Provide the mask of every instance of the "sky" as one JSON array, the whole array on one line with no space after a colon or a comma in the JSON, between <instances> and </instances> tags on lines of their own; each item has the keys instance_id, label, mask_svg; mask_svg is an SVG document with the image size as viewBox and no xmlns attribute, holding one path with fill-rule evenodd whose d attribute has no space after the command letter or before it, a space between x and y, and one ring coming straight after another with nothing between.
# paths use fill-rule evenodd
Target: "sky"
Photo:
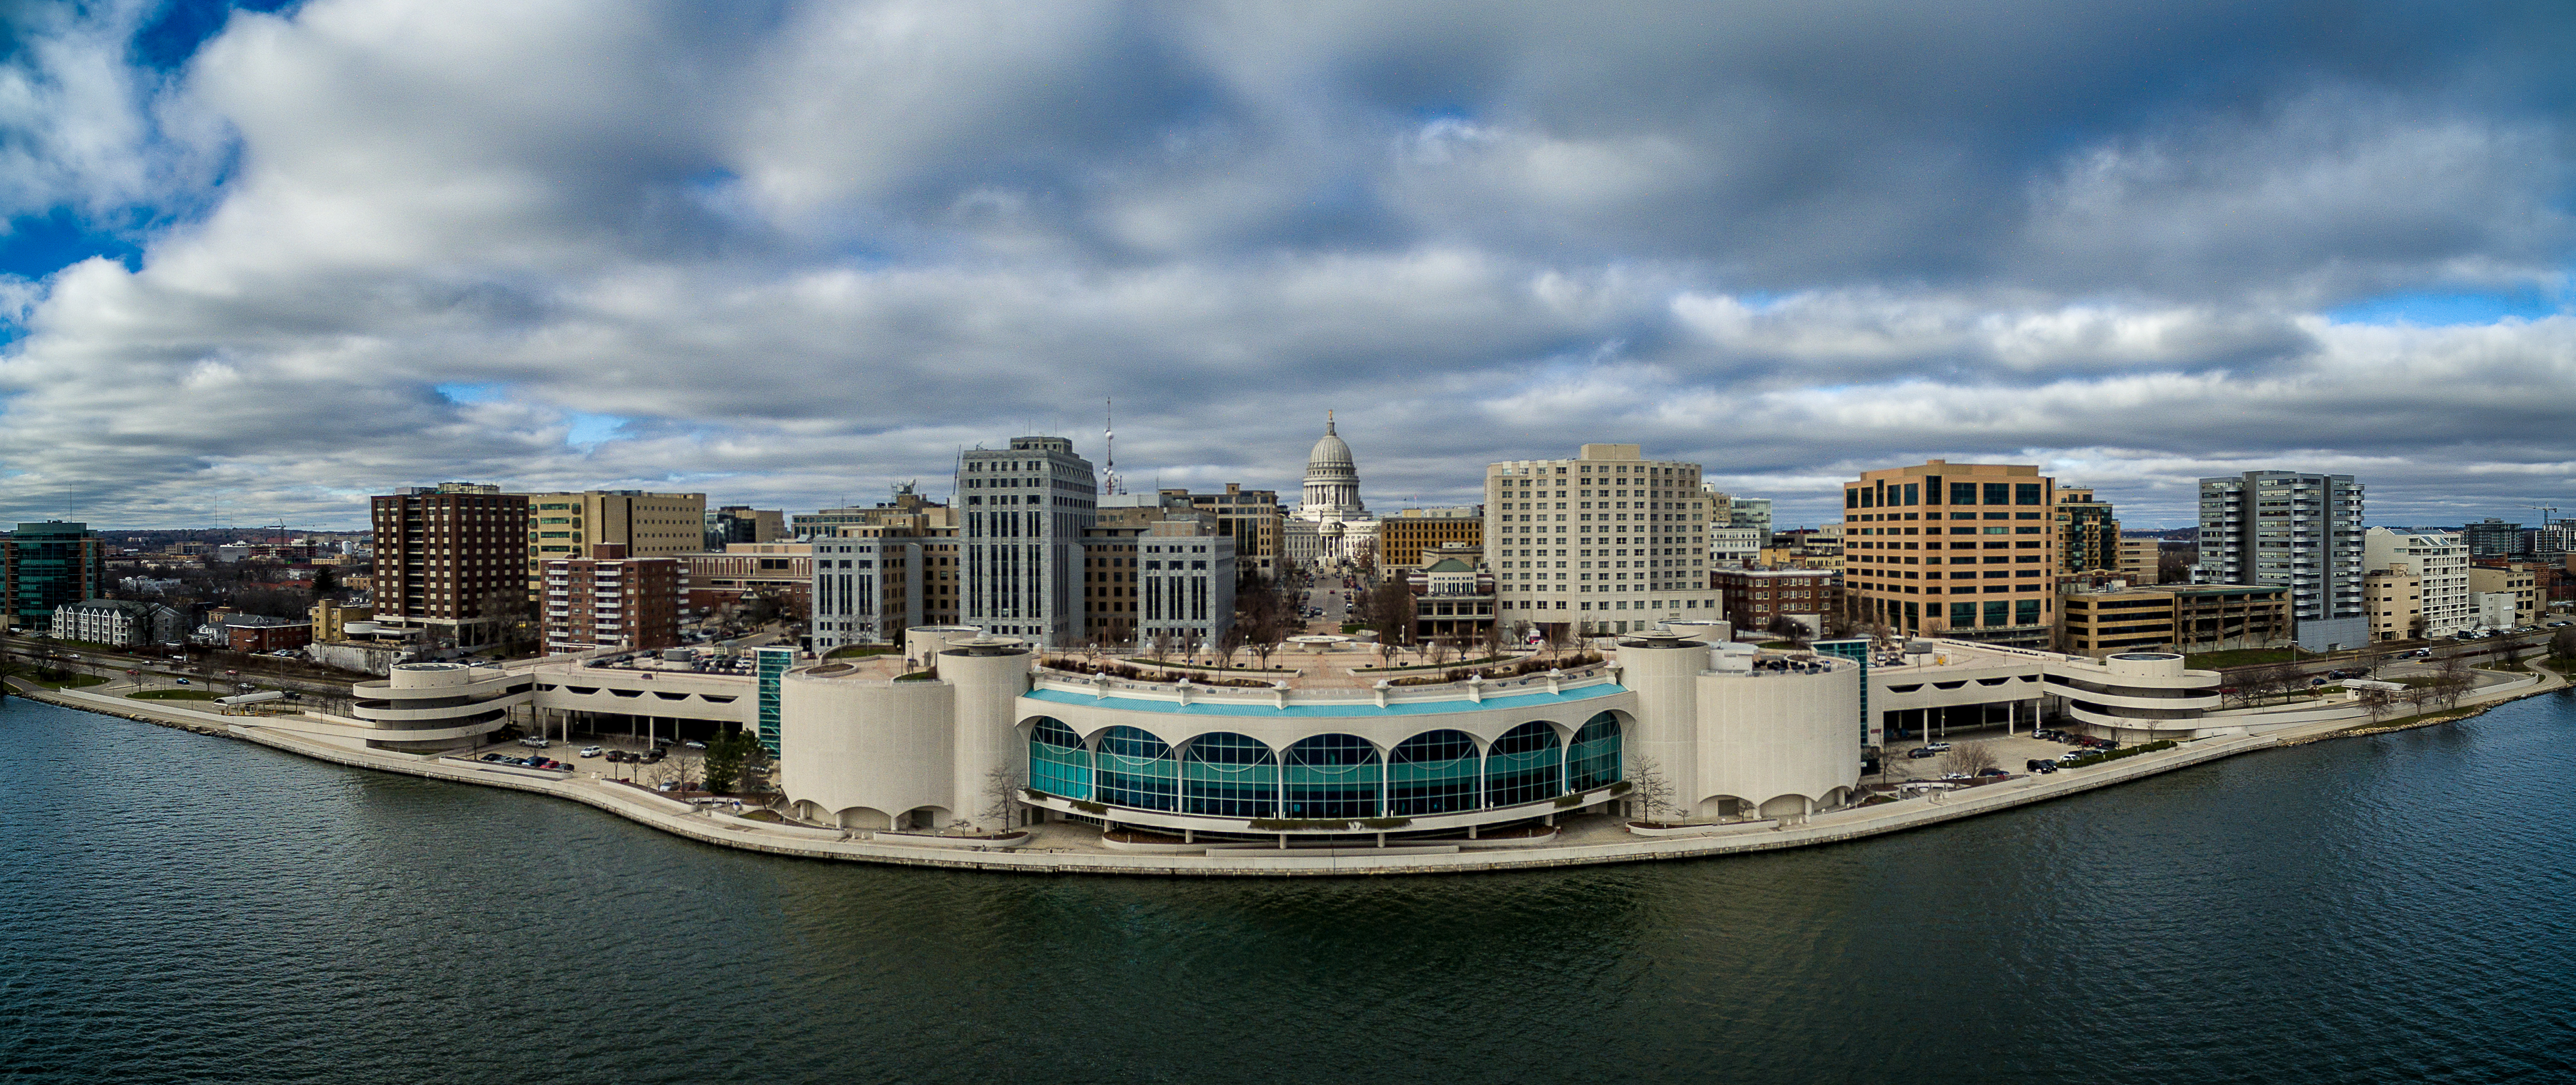
<instances>
[{"instance_id":1,"label":"sky","mask_svg":"<svg viewBox=\"0 0 2576 1085\"><path fill-rule=\"evenodd\" d=\"M1783 526L1836 519L1840 480L1926 458L2030 464L2119 504L2129 527L2191 524L2197 477L2267 468L2351 473L2367 483L2373 523L2438 525L2576 501L2576 11L2546 3L1879 2L1604 4L757 2L25 0L0 6L0 520L74 517L117 527L361 525L368 493L457 479L528 489L652 488L789 511L879 499L908 479L943 497L959 449L1057 433L1099 463L1106 402L1115 399L1118 468L1131 487L1244 485L1293 493L1328 410L1354 450L1373 509L1477 501L1483 465L1617 441L1698 463L1729 492L1774 498Z\"/></svg>"}]
</instances>

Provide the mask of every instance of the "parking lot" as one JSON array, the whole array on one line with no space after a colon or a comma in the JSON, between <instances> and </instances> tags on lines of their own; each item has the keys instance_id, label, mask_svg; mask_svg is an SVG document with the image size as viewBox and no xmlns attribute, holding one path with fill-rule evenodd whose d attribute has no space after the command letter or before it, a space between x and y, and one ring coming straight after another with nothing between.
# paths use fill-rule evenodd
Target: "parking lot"
<instances>
[{"instance_id":1,"label":"parking lot","mask_svg":"<svg viewBox=\"0 0 2576 1085\"><path fill-rule=\"evenodd\" d=\"M609 761L606 754L617 749L642 756L649 748L646 739L621 735L603 735L553 741L544 749L527 747L515 739L486 743L458 756L478 760L486 753L496 753L508 757L541 756L570 765L577 774L604 779L631 780L649 785L685 777L693 783L701 780L703 751L676 744L667 747L666 758L657 764ZM601 747L602 755L586 758L579 756L580 751L591 746Z\"/></svg>"},{"instance_id":2,"label":"parking lot","mask_svg":"<svg viewBox=\"0 0 2576 1085\"><path fill-rule=\"evenodd\" d=\"M2014 775L2024 775L2029 760L2056 759L2061 753L2080 748L2070 743L2033 738L2027 729L2009 735L2000 728L1971 730L1955 729L1931 739L1933 743L1948 742L1955 748L1973 743L1981 744L1994 755L1994 766ZM1884 766L1886 783L1901 783L1912 780L1937 780L1954 769L1950 758L1940 754L1918 759L1907 755L1926 744L1921 740L1908 740L1889 745ZM1879 783L1882 777L1875 774L1865 778L1866 783Z\"/></svg>"}]
</instances>

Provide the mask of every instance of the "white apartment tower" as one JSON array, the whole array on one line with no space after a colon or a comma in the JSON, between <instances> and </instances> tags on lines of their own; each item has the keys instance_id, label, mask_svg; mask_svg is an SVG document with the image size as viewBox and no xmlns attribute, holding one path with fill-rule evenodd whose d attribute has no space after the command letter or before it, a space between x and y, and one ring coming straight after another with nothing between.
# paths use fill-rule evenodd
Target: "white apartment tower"
<instances>
[{"instance_id":1,"label":"white apartment tower","mask_svg":"<svg viewBox=\"0 0 2576 1085\"><path fill-rule=\"evenodd\" d=\"M1083 538L1094 519L1099 491L1093 466L1063 438L1034 436L1013 438L1005 450L974 449L961 454L956 478L963 593L958 610L961 623L1049 648L1069 646L1084 636Z\"/></svg>"},{"instance_id":2,"label":"white apartment tower","mask_svg":"<svg viewBox=\"0 0 2576 1085\"><path fill-rule=\"evenodd\" d=\"M1488 467L1485 543L1497 584L1497 621L1511 627L1562 624L1579 633L1650 631L1666 620L1719 618L1719 593L1710 587L1707 528L1712 515L1725 516L1702 487L1698 463L1645 460L1635 444L1585 444L1576 458L1495 463Z\"/></svg>"},{"instance_id":3,"label":"white apartment tower","mask_svg":"<svg viewBox=\"0 0 2576 1085\"><path fill-rule=\"evenodd\" d=\"M2481 622L2470 591L2470 550L2459 534L2448 532L2416 532L2370 527L2364 540L2364 560L2369 571L2399 569L2420 580L2420 608L2427 636L2441 636L2476 627Z\"/></svg>"},{"instance_id":4,"label":"white apartment tower","mask_svg":"<svg viewBox=\"0 0 2576 1085\"><path fill-rule=\"evenodd\" d=\"M2192 568L2193 584L2277 585L2289 588L2292 613L2301 645L2318 650L2330 642L2356 646L2367 639L2363 521L2364 487L2351 476L2276 471L2200 479L2199 563Z\"/></svg>"}]
</instances>

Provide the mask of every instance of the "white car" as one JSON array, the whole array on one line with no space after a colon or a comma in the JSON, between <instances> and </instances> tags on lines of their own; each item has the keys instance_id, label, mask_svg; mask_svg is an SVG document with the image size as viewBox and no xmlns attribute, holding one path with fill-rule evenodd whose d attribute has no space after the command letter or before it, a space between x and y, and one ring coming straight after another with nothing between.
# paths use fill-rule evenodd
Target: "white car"
<instances>
[{"instance_id":1,"label":"white car","mask_svg":"<svg viewBox=\"0 0 2576 1085\"><path fill-rule=\"evenodd\" d=\"M1937 753L1950 751L1952 748L1952 744L1945 742L1932 742L1925 745L1921 748Z\"/></svg>"},{"instance_id":2,"label":"white car","mask_svg":"<svg viewBox=\"0 0 2576 1085\"><path fill-rule=\"evenodd\" d=\"M686 748L703 750L707 748L706 744L697 740L687 740L683 744Z\"/></svg>"},{"instance_id":3,"label":"white car","mask_svg":"<svg viewBox=\"0 0 2576 1085\"><path fill-rule=\"evenodd\" d=\"M600 756L603 752L603 748L595 745L582 748L577 755L582 758L594 758Z\"/></svg>"}]
</instances>

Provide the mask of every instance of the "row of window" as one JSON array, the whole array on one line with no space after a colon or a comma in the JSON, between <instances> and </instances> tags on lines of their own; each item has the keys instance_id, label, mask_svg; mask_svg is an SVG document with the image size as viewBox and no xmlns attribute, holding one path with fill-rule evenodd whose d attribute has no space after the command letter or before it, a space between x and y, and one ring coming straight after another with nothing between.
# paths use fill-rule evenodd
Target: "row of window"
<instances>
[{"instance_id":1,"label":"row of window","mask_svg":"<svg viewBox=\"0 0 2576 1085\"><path fill-rule=\"evenodd\" d=\"M1110 727L1091 744L1052 716L1039 718L1030 738L1029 786L1050 795L1140 809L1229 818L1346 818L1431 815L1521 805L1606 786L1621 779L1622 737L1617 716L1604 711L1591 718L1566 745L1550 723L1534 720L1511 729L1485 748L1465 732L1443 729L1409 737L1384 754L1359 735L1327 734L1302 739L1280 752L1252 737L1226 731L1199 735L1176 749L1148 732L1125 726Z\"/></svg>"}]
</instances>

